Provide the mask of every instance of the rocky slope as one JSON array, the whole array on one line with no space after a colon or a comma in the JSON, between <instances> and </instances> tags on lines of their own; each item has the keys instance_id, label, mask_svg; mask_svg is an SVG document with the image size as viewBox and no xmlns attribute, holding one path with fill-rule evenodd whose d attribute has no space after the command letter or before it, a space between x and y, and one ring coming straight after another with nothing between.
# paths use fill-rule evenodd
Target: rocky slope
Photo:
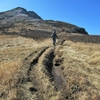
<instances>
[{"instance_id":1,"label":"rocky slope","mask_svg":"<svg viewBox=\"0 0 100 100\"><path fill-rule=\"evenodd\" d=\"M16 7L18 8L15 8L11 10L3 12L0 13L0 22L4 23L5 21L5 23L8 22L23 21L24 21L27 20L25 21L36 19L43 19L34 12L32 11L28 11L25 9L20 7Z\"/></svg>"},{"instance_id":2,"label":"rocky slope","mask_svg":"<svg viewBox=\"0 0 100 100\"><path fill-rule=\"evenodd\" d=\"M44 20L38 15L34 12L32 11L28 11L25 9L20 7L16 7L18 8L15 8L11 10L5 12L1 12L0 15L0 33L11 34L15 34L13 33L17 34L26 36L26 34L31 37L32 36L34 37L35 32L38 36L38 33L40 33L39 36L41 33L45 33L46 35L46 37L48 37L48 33L51 33L53 29L58 31L58 33L62 33L59 35L65 34L63 35L68 35L75 34L75 33L88 35L88 34L85 30L85 29L69 23L59 21L49 20Z\"/></svg>"}]
</instances>

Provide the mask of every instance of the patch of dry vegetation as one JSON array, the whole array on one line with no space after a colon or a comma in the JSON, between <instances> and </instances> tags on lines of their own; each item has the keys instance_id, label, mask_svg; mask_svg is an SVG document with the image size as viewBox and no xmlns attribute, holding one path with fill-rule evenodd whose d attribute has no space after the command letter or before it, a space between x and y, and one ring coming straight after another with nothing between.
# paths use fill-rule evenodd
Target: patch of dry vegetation
<instances>
[{"instance_id":1,"label":"patch of dry vegetation","mask_svg":"<svg viewBox=\"0 0 100 100\"><path fill-rule=\"evenodd\" d=\"M58 98L62 97L66 100L100 100L100 50L100 44L89 43L83 42L74 42L67 40L65 40L63 44L64 45L57 45L54 50L54 48L49 48L38 58L38 62L36 62L35 69L31 69L35 72L30 71L30 75L35 75L36 72L38 76L38 80L37 78L36 80L37 76L30 76L38 82L33 84L35 84L40 85L41 82L41 85L36 87L42 87L40 91L44 93L43 95L45 99L46 100L47 96L50 100L54 100L54 98L57 100L61 100ZM21 67L26 68L21 64L23 64L23 60L26 58L35 51L37 51L36 55L37 54L40 53L36 50L41 50L41 48L51 46L52 44L50 39L45 39L44 41L36 40L38 41L31 39L13 35L0 35L0 99L3 100L16 100L18 95L17 92L17 85L18 80L21 76L20 73L22 72ZM48 67L52 67L53 67L53 63L56 67L55 68L56 70L59 66L57 74L61 76L62 80L60 83L61 85L61 82L64 82L64 86L61 86L61 91L56 91L54 85L52 84L57 84L52 80L51 82L50 78L51 78L49 74L53 74L50 72L54 69ZM51 52L54 52L55 56L54 61L50 61L53 60L53 57L48 57L51 56ZM28 87L29 87L28 83L23 85L24 89ZM48 63L50 63L52 62L52 65L48 65ZM29 64L32 62L25 62ZM24 95L28 93L27 91ZM27 94L28 98L30 97ZM25 90L29 91L28 89ZM53 53L52 56L54 56ZM31 95L35 96L32 94L31 94ZM32 59L33 60L34 56Z\"/></svg>"},{"instance_id":2,"label":"patch of dry vegetation","mask_svg":"<svg viewBox=\"0 0 100 100\"><path fill-rule=\"evenodd\" d=\"M70 35L72 36L68 36L67 39L73 41L74 42L78 42L91 43L98 43L99 45L100 41L100 36L96 36L88 35L89 36L85 35Z\"/></svg>"},{"instance_id":3,"label":"patch of dry vegetation","mask_svg":"<svg viewBox=\"0 0 100 100\"><path fill-rule=\"evenodd\" d=\"M64 66L65 66L64 70L65 76L67 80L68 81L67 86L69 92L68 93L67 98L73 98L73 100L99 100L100 98L100 73L99 75L100 71L100 44L86 43L77 42L77 43L70 41L66 41L65 40L64 45L68 45L66 46L64 46L63 50L65 51L64 54Z\"/></svg>"},{"instance_id":4,"label":"patch of dry vegetation","mask_svg":"<svg viewBox=\"0 0 100 100\"><path fill-rule=\"evenodd\" d=\"M39 48L44 47L49 45L50 47L51 43L49 40L40 41L36 41L32 39L22 37L13 35L0 35L0 96L2 99L3 100L14 100L12 99L16 98L16 84L18 80L18 79L20 76L20 74L19 74L21 70L20 71L23 62L22 62L25 57L26 57L33 52Z\"/></svg>"},{"instance_id":5,"label":"patch of dry vegetation","mask_svg":"<svg viewBox=\"0 0 100 100\"><path fill-rule=\"evenodd\" d=\"M87 57L88 59L87 59L87 62L92 66L95 65L95 66L100 65L99 59L100 60L100 44L93 44L93 43L80 43L80 42L74 43L70 41L66 41L68 45L70 45L72 48L78 52L82 53L82 54L85 54L85 55L89 56ZM66 43L65 43L66 44ZM89 58L88 57L89 57Z\"/></svg>"}]
</instances>

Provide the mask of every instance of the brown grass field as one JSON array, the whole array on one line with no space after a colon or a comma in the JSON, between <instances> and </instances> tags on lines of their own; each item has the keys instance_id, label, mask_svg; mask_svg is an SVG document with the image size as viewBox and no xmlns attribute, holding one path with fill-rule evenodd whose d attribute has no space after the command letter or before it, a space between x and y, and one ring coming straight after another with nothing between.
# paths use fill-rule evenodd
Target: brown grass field
<instances>
[{"instance_id":1,"label":"brown grass field","mask_svg":"<svg viewBox=\"0 0 100 100\"><path fill-rule=\"evenodd\" d=\"M28 39L18 36L13 36L15 35L10 36L2 35L0 37L0 97L4 96L5 98L7 95L7 100L13 100L10 98L15 98L16 96L16 90L15 86L17 81L20 76L19 75L20 70L21 72L21 67L23 63L22 64L23 59L29 55L31 53L39 48L43 47L47 45L50 45L51 44L50 41L46 40L42 41L43 42L32 40L34 39L30 39L26 38ZM6 98L2 99L5 100L5 99Z\"/></svg>"},{"instance_id":2,"label":"brown grass field","mask_svg":"<svg viewBox=\"0 0 100 100\"><path fill-rule=\"evenodd\" d=\"M52 46L52 42L50 38L36 41L36 40L19 36L13 35L0 35L0 100L100 100L100 43L92 42L76 42L71 39L65 39L63 43L60 44L58 43L63 40L59 39L57 42L57 46L55 47ZM28 77L26 81L22 78L24 77ZM30 88L31 85L36 88ZM27 75L24 73L28 72L29 74ZM41 49L45 48L43 51ZM29 64L32 64L31 67ZM33 67L32 66L35 66L35 68ZM30 68L27 67L29 66Z\"/></svg>"}]
</instances>

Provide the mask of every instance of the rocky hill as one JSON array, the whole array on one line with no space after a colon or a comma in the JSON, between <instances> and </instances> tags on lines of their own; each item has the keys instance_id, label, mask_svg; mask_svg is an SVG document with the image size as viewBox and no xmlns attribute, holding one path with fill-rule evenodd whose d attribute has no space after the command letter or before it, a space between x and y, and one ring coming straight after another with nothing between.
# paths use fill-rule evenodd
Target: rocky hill
<instances>
[{"instance_id":1,"label":"rocky hill","mask_svg":"<svg viewBox=\"0 0 100 100\"><path fill-rule=\"evenodd\" d=\"M15 8L11 10L3 12L0 13L0 34L16 34L26 36L32 37L36 37L36 35L40 35L40 34L45 37L48 37L50 32L50 35L53 30L57 30L60 36L64 35L64 36L68 35L79 34L83 34L88 35L88 34L85 30L85 29L69 23L60 21L48 20L44 20L38 15L34 12L32 11L28 11L25 9L20 7L16 7L18 8Z\"/></svg>"},{"instance_id":2,"label":"rocky hill","mask_svg":"<svg viewBox=\"0 0 100 100\"><path fill-rule=\"evenodd\" d=\"M6 21L4 22L12 22L21 21L25 21L26 20L27 21L35 19L43 19L34 12L32 11L28 11L25 9L20 7L16 7L18 8L15 8L11 10L5 12L1 12L0 15L0 21L2 22Z\"/></svg>"}]
</instances>

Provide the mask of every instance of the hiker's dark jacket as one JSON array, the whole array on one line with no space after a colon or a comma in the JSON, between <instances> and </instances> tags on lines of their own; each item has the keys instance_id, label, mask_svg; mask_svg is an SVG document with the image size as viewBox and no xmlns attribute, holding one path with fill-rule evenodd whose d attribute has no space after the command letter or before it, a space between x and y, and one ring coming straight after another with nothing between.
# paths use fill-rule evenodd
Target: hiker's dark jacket
<instances>
[{"instance_id":1,"label":"hiker's dark jacket","mask_svg":"<svg viewBox=\"0 0 100 100\"><path fill-rule=\"evenodd\" d=\"M58 38L55 32L53 32L51 36L54 42L55 40L56 42L56 38Z\"/></svg>"}]
</instances>

